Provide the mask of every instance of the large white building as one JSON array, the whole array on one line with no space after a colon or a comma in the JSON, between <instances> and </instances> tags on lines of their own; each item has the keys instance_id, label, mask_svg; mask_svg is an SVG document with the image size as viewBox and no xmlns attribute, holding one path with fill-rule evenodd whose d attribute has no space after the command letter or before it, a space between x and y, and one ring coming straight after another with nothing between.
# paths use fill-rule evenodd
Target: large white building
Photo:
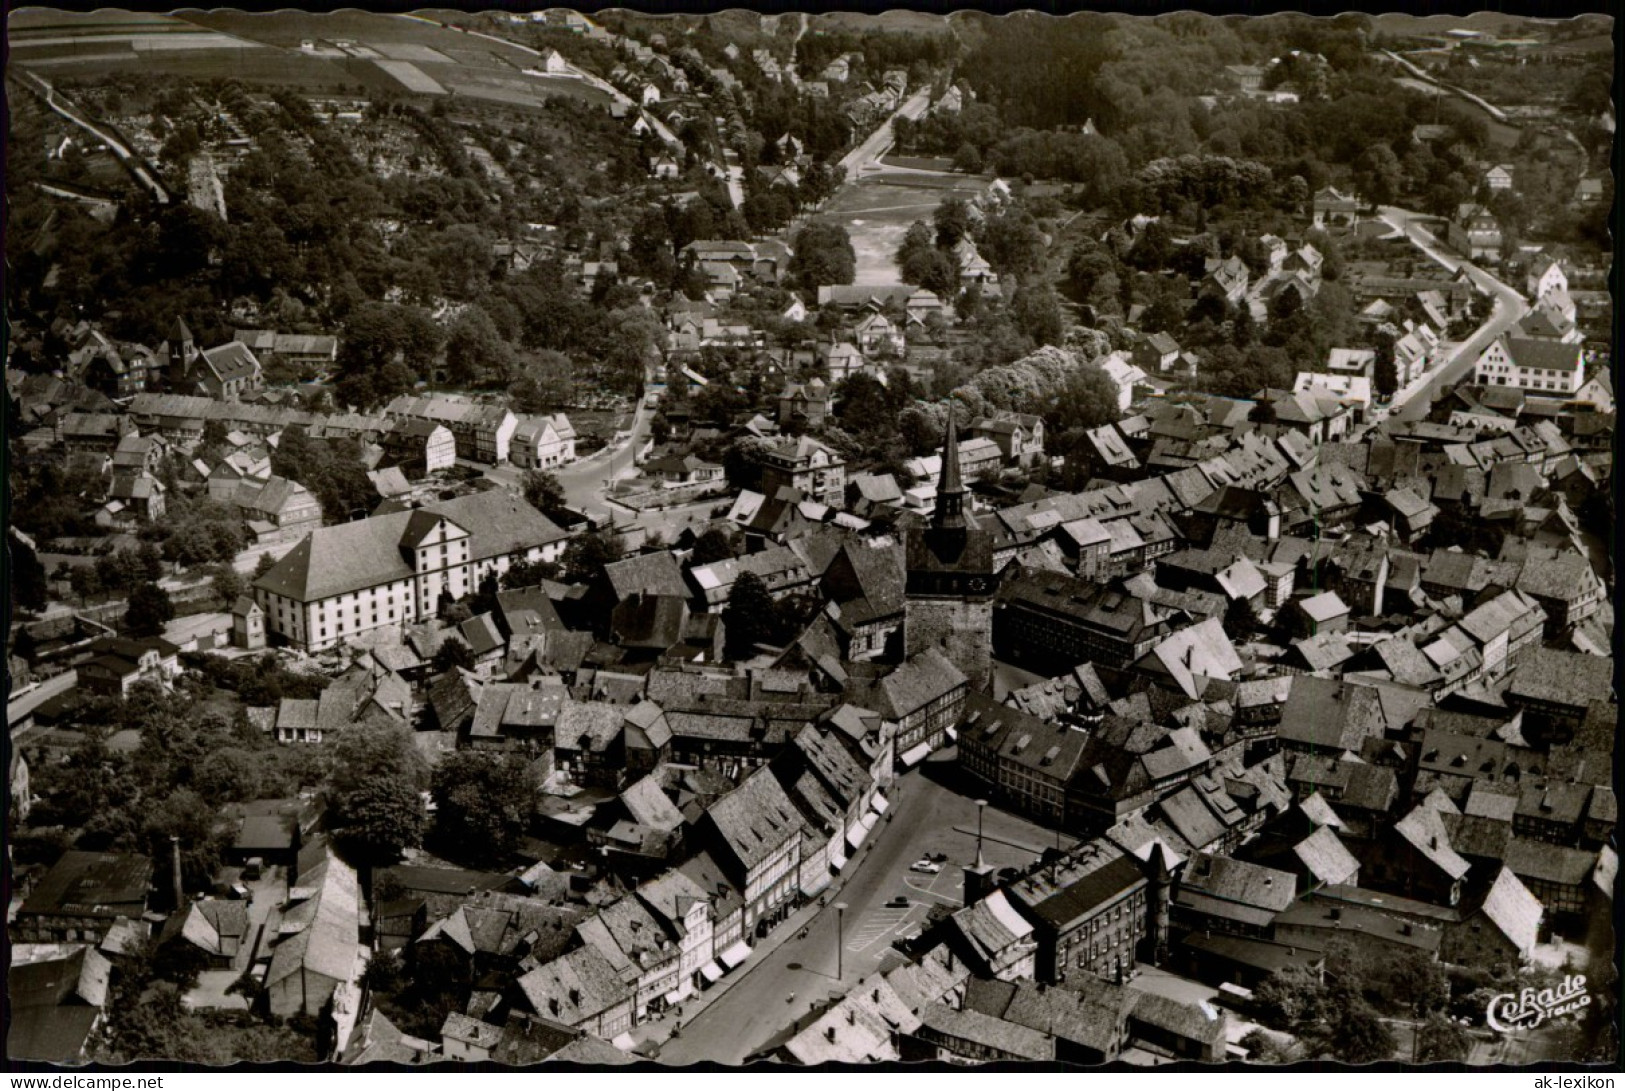
<instances>
[{"instance_id":1,"label":"large white building","mask_svg":"<svg viewBox=\"0 0 1625 1091\"><path fill-rule=\"evenodd\" d=\"M505 573L514 563L558 560L568 535L527 503L502 491L490 491L400 512L316 529L254 583L254 598L266 615L266 628L274 640L313 651L330 647L359 634L386 627L401 627L436 615L443 594L460 599L475 590L486 575Z\"/></svg>"},{"instance_id":2,"label":"large white building","mask_svg":"<svg viewBox=\"0 0 1625 1091\"><path fill-rule=\"evenodd\" d=\"M1475 382L1482 385L1515 387L1538 395L1573 396L1584 383L1584 362L1582 346L1571 342L1503 336L1487 347L1476 362L1474 372Z\"/></svg>"}]
</instances>

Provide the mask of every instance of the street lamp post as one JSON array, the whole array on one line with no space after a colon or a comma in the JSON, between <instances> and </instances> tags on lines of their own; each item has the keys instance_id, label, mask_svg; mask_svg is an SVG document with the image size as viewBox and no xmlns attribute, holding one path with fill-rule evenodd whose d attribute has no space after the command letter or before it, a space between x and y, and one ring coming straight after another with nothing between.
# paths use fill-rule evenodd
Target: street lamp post
<instances>
[{"instance_id":1,"label":"street lamp post","mask_svg":"<svg viewBox=\"0 0 1625 1091\"><path fill-rule=\"evenodd\" d=\"M844 902L837 902L834 907L837 912L837 981L841 980L844 975L844 913L848 904Z\"/></svg>"}]
</instances>

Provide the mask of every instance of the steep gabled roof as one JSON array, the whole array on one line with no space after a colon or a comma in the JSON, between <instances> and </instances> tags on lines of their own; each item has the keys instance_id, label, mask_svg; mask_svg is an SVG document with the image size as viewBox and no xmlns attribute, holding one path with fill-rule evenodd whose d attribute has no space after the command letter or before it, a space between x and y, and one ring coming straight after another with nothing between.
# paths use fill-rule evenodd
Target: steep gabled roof
<instances>
[{"instance_id":1,"label":"steep gabled roof","mask_svg":"<svg viewBox=\"0 0 1625 1091\"><path fill-rule=\"evenodd\" d=\"M1467 874L1471 865L1452 848L1440 811L1423 801L1393 827L1396 833L1452 880L1459 880Z\"/></svg>"}]
</instances>

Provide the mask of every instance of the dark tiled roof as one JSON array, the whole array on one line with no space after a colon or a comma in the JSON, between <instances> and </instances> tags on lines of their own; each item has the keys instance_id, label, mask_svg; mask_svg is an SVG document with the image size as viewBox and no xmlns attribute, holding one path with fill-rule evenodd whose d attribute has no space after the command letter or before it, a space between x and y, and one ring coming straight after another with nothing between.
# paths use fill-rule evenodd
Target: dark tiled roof
<instances>
[{"instance_id":1,"label":"dark tiled roof","mask_svg":"<svg viewBox=\"0 0 1625 1091\"><path fill-rule=\"evenodd\" d=\"M427 505L419 511L394 513L316 529L253 585L300 602L309 602L390 582L410 579L415 574L401 551L401 543L414 519L421 525L425 512L433 513L471 531L470 560L474 563L562 540L567 534L530 505L497 489Z\"/></svg>"},{"instance_id":2,"label":"dark tiled roof","mask_svg":"<svg viewBox=\"0 0 1625 1091\"><path fill-rule=\"evenodd\" d=\"M1613 665L1611 660L1583 654L1545 648L1532 648L1514 671L1508 697L1525 699L1579 708L1594 700L1607 700L1612 693Z\"/></svg>"},{"instance_id":3,"label":"dark tiled roof","mask_svg":"<svg viewBox=\"0 0 1625 1091\"><path fill-rule=\"evenodd\" d=\"M656 552L629 558L606 565L603 569L617 600L625 599L638 592L682 598L686 598L690 592L683 578L681 568L673 554L662 549Z\"/></svg>"},{"instance_id":4,"label":"dark tiled roof","mask_svg":"<svg viewBox=\"0 0 1625 1091\"><path fill-rule=\"evenodd\" d=\"M1550 370L1573 371L1583 367L1582 345L1542 339L1529 339L1509 336L1505 340L1507 351L1516 365L1522 368L1534 368Z\"/></svg>"},{"instance_id":5,"label":"dark tiled roof","mask_svg":"<svg viewBox=\"0 0 1625 1091\"><path fill-rule=\"evenodd\" d=\"M769 769L763 767L750 776L736 789L713 804L707 813L712 823L743 866L748 869L768 858L788 841L801 835L802 818Z\"/></svg>"},{"instance_id":6,"label":"dark tiled roof","mask_svg":"<svg viewBox=\"0 0 1625 1091\"><path fill-rule=\"evenodd\" d=\"M1091 843L1103 855L1076 857L1060 866L1052 883L1047 869L1033 873L1010 888L1010 894L1032 914L1061 929L1093 912L1097 907L1122 895L1146 881L1136 862L1105 842Z\"/></svg>"},{"instance_id":7,"label":"dark tiled roof","mask_svg":"<svg viewBox=\"0 0 1625 1091\"><path fill-rule=\"evenodd\" d=\"M153 863L146 856L76 851L66 852L35 886L23 904L21 912L31 914L54 914L64 912L87 916L114 915L138 916L146 901L147 888L153 873Z\"/></svg>"},{"instance_id":8,"label":"dark tiled roof","mask_svg":"<svg viewBox=\"0 0 1625 1091\"><path fill-rule=\"evenodd\" d=\"M1382 733L1384 726L1381 703L1376 691L1368 687L1349 684L1337 679L1325 679L1307 675L1294 676L1277 731L1281 740L1334 750L1357 750L1365 737Z\"/></svg>"}]
</instances>

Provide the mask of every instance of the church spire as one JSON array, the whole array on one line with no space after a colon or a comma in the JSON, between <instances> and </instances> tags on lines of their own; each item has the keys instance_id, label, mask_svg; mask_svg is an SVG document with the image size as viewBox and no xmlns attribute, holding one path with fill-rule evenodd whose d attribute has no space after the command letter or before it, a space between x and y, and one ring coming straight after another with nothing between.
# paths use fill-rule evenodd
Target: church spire
<instances>
[{"instance_id":1,"label":"church spire","mask_svg":"<svg viewBox=\"0 0 1625 1091\"><path fill-rule=\"evenodd\" d=\"M948 412L945 439L933 521L934 526L946 528L960 528L966 525L964 510L964 495L966 491L962 481L958 450L957 424L951 405Z\"/></svg>"}]
</instances>

